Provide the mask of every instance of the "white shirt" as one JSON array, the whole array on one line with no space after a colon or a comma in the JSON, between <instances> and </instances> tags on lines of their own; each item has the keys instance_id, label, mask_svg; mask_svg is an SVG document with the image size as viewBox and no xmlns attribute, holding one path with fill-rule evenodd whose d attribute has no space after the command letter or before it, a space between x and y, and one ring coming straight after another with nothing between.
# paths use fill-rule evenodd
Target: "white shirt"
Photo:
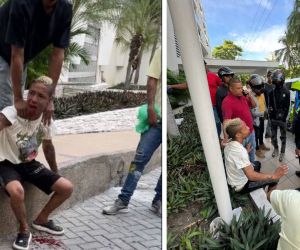
<instances>
[{"instance_id":1,"label":"white shirt","mask_svg":"<svg viewBox=\"0 0 300 250\"><path fill-rule=\"evenodd\" d=\"M279 233L280 237L277 248L277 250L300 250L300 192L296 190L273 190L270 197L271 204L277 214L281 216L281 232Z\"/></svg>"},{"instance_id":2,"label":"white shirt","mask_svg":"<svg viewBox=\"0 0 300 250\"><path fill-rule=\"evenodd\" d=\"M252 164L250 162L248 153L245 147L240 143L236 141L230 141L225 147L224 151L225 159L225 163L227 175L227 180L229 185L233 187L236 191L240 191L248 181L247 177L242 169Z\"/></svg>"},{"instance_id":3,"label":"white shirt","mask_svg":"<svg viewBox=\"0 0 300 250\"><path fill-rule=\"evenodd\" d=\"M17 116L17 112L14 106L9 106L4 108L1 113L7 118L11 125L5 128L0 131L0 161L7 160L14 164L17 164L30 161L36 158L38 152L38 148L42 141L43 140L50 140L52 137L52 133L53 129L51 125L49 127L42 124L42 114L37 120L31 121L27 120Z\"/></svg>"}]
</instances>

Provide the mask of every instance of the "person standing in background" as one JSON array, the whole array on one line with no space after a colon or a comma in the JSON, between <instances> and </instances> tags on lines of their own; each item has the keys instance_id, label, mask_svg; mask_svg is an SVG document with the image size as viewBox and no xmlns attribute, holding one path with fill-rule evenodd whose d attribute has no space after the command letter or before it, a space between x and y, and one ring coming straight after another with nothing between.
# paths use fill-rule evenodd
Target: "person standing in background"
<instances>
[{"instance_id":1,"label":"person standing in background","mask_svg":"<svg viewBox=\"0 0 300 250\"><path fill-rule=\"evenodd\" d=\"M277 132L278 128L280 129L281 149L279 159L280 163L282 161L285 153L286 141L287 119L290 103L290 93L284 85L285 77L284 72L280 69L276 69L272 74L272 83L276 86L269 94L269 104L268 106L269 110L269 114L271 122L271 126L272 134L271 141L274 148L272 155L273 158L279 155L279 151L277 137Z\"/></svg>"},{"instance_id":2,"label":"person standing in background","mask_svg":"<svg viewBox=\"0 0 300 250\"><path fill-rule=\"evenodd\" d=\"M265 97L263 91L264 93L264 86L262 77L256 74L253 74L247 82L251 89L253 93L253 98L256 103L256 107L251 109L251 111L253 118L253 124L255 132L256 148L256 156L263 158L265 157L264 152L264 151L268 151L271 149L267 147L266 146L263 141L265 116L267 112L266 109Z\"/></svg>"},{"instance_id":3,"label":"person standing in background","mask_svg":"<svg viewBox=\"0 0 300 250\"><path fill-rule=\"evenodd\" d=\"M127 177L118 197L112 205L104 208L103 210L103 214L110 215L114 215L120 213L127 213L130 200L137 186L138 182L147 163L148 163L156 149L160 146L162 139L162 130L161 117L156 114L154 105L156 104L161 107L161 87L160 83L161 75L161 51L159 48L156 52L150 64L148 72L147 90L148 116L149 129L141 134L140 142L139 142L134 159L131 163ZM152 202L151 210L158 215L161 216L162 198L162 176L160 176L155 189L156 193Z\"/></svg>"}]
</instances>

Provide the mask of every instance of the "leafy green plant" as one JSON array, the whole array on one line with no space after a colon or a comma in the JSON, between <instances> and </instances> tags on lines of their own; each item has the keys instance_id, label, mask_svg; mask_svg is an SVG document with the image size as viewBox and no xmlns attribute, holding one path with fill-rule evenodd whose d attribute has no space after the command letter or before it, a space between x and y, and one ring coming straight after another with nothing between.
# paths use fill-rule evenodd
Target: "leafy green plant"
<instances>
[{"instance_id":1,"label":"leafy green plant","mask_svg":"<svg viewBox=\"0 0 300 250\"><path fill-rule=\"evenodd\" d=\"M189 229L187 233L183 234L180 239L180 249L184 249L191 250L193 249L192 243L193 245L193 239L194 241L196 237L197 238L199 239L199 236L202 236L202 232L196 229Z\"/></svg>"},{"instance_id":2,"label":"leafy green plant","mask_svg":"<svg viewBox=\"0 0 300 250\"><path fill-rule=\"evenodd\" d=\"M175 240L177 239L177 235L175 235L170 232L168 232L167 235L167 249L175 249L179 247L179 243Z\"/></svg>"},{"instance_id":3,"label":"leafy green plant","mask_svg":"<svg viewBox=\"0 0 300 250\"><path fill-rule=\"evenodd\" d=\"M168 249L190 250L195 249L201 249L205 250L212 249L222 249L223 245L224 244L212 239L212 235L210 233L206 232L206 230L200 227L192 227L185 232L178 236L177 237L171 234L168 234Z\"/></svg>"},{"instance_id":4,"label":"leafy green plant","mask_svg":"<svg viewBox=\"0 0 300 250\"><path fill-rule=\"evenodd\" d=\"M274 223L269 217L270 212L265 216L265 210L259 210L255 212L243 210L238 220L235 216L234 216L230 225L223 223L217 231L215 235L213 235L198 227L191 228L177 237L172 234L168 235L168 249L199 249L208 250L212 249L225 250L273 250L277 248L279 238L280 222L278 221Z\"/></svg>"},{"instance_id":5,"label":"leafy green plant","mask_svg":"<svg viewBox=\"0 0 300 250\"><path fill-rule=\"evenodd\" d=\"M206 245L210 250L210 243L215 242L212 244L219 243L224 247L221 249L228 250L232 249L239 250L261 250L259 249L268 250L272 250L277 248L277 244L279 239L280 223L279 221L274 223L269 217L270 213L270 210L266 216L264 210L259 210L255 212L244 210L238 219L234 216L230 225L223 223L219 229L217 230L218 238L214 239Z\"/></svg>"}]
</instances>

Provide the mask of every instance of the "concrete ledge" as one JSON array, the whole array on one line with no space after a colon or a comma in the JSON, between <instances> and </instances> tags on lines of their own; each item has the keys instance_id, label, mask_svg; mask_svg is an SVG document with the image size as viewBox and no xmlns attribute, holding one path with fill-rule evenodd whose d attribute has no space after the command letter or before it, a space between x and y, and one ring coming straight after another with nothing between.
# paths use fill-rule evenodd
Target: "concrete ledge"
<instances>
[{"instance_id":1,"label":"concrete ledge","mask_svg":"<svg viewBox=\"0 0 300 250\"><path fill-rule=\"evenodd\" d=\"M98 155L88 156L75 161L64 163L61 167L59 171L60 174L70 180L74 185L74 191L72 195L56 212L60 210L69 208L75 204L83 201L102 192L111 187L116 186L120 186L125 180L130 163L133 159L135 151L131 151L129 152L119 152L106 155ZM28 223L30 224L35 217L46 203L48 201L49 197L29 183L24 183L25 193L25 202L27 213ZM15 234L17 230L17 222L10 206L9 198L5 193L4 189L1 187L0 194L0 236L6 236L10 234ZM144 173L146 173L161 165L161 149L159 148L153 155L151 160L146 167ZM102 213L102 208L99 208L99 213ZM111 197L112 201L117 197Z\"/></svg>"},{"instance_id":2,"label":"concrete ledge","mask_svg":"<svg viewBox=\"0 0 300 250\"><path fill-rule=\"evenodd\" d=\"M250 196L253 201L255 205L258 209L263 209L264 207L265 216L271 209L271 212L269 218L274 222L281 219L282 218L278 215L277 214L268 200L265 192L261 187L260 189L250 192Z\"/></svg>"}]
</instances>

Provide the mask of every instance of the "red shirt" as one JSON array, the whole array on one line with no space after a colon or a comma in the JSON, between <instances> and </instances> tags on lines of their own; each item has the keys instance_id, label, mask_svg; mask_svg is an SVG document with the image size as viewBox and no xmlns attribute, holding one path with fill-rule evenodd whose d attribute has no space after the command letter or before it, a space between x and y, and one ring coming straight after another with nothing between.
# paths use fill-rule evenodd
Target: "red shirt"
<instances>
[{"instance_id":1,"label":"red shirt","mask_svg":"<svg viewBox=\"0 0 300 250\"><path fill-rule=\"evenodd\" d=\"M214 106L216 106L216 96L217 88L221 85L222 81L221 80L217 75L210 71L207 71L207 79L209 87L210 94L213 107Z\"/></svg>"},{"instance_id":2,"label":"red shirt","mask_svg":"<svg viewBox=\"0 0 300 250\"><path fill-rule=\"evenodd\" d=\"M251 133L253 130L253 121L252 116L250 110L251 105L250 103L245 96L237 97L228 92L228 94L224 99L222 104L222 108L223 120L230 119L239 118L244 121L249 128Z\"/></svg>"}]
</instances>

